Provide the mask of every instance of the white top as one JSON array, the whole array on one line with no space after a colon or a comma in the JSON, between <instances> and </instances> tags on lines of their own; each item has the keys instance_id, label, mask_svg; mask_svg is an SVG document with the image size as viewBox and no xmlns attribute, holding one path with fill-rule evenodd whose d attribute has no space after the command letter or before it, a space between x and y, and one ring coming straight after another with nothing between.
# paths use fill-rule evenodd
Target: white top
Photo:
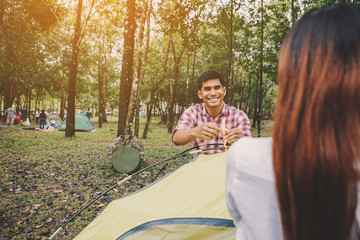
<instances>
[{"instance_id":1,"label":"white top","mask_svg":"<svg viewBox=\"0 0 360 240\"><path fill-rule=\"evenodd\" d=\"M283 239L280 212L277 201L275 186L275 178L273 170L272 155L272 138L257 138L245 137L232 144L227 154L226 198L229 212L232 217L237 228L236 240L279 240ZM360 215L360 208L357 206L356 217L359 223ZM358 206L359 206L360 197L358 197Z\"/></svg>"}]
</instances>

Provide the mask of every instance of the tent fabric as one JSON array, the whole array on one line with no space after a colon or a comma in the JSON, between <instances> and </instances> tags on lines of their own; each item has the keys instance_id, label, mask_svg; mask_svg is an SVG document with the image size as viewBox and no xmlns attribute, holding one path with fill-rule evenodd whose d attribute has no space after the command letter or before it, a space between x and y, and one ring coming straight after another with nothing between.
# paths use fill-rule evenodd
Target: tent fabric
<instances>
[{"instance_id":1,"label":"tent fabric","mask_svg":"<svg viewBox=\"0 0 360 240\"><path fill-rule=\"evenodd\" d=\"M57 126L60 126L62 122L62 120L58 114L53 114L55 113L51 114L48 116L47 115L47 119L50 123L50 121L54 120Z\"/></svg>"},{"instance_id":2,"label":"tent fabric","mask_svg":"<svg viewBox=\"0 0 360 240\"><path fill-rule=\"evenodd\" d=\"M199 155L196 160L183 166L177 170L153 184L131 195L111 202L96 219L89 224L75 239L78 240L87 239L116 239L121 240L144 239L160 239L164 240L185 239L235 239L235 235L236 231L231 218L228 213L225 198L226 153L220 153L212 155Z\"/></svg>"},{"instance_id":3,"label":"tent fabric","mask_svg":"<svg viewBox=\"0 0 360 240\"><path fill-rule=\"evenodd\" d=\"M85 114L81 113L75 113L75 131L95 131L95 129L91 121ZM61 124L59 128L60 131L66 130L66 119L64 119Z\"/></svg>"}]
</instances>

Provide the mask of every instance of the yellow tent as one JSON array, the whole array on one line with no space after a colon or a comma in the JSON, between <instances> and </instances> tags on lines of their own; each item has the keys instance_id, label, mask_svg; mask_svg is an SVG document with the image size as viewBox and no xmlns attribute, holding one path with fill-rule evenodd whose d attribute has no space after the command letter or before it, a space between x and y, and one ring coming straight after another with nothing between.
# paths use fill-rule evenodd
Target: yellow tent
<instances>
[{"instance_id":1,"label":"yellow tent","mask_svg":"<svg viewBox=\"0 0 360 240\"><path fill-rule=\"evenodd\" d=\"M208 239L214 240L235 239L235 234L236 230L227 210L225 198L225 189L226 153L220 153L213 155L199 155L196 160L183 166L171 174L148 187L132 195L111 202L97 218L93 221L75 238L76 240L105 239L129 240L134 239L158 240L195 239L195 240Z\"/></svg>"}]
</instances>

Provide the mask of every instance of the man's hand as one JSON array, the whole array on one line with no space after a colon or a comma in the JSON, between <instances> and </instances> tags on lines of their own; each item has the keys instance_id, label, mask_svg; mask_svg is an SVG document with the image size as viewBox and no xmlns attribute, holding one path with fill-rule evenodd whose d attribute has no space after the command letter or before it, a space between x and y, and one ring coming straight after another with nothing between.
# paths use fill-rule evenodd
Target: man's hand
<instances>
[{"instance_id":1,"label":"man's hand","mask_svg":"<svg viewBox=\"0 0 360 240\"><path fill-rule=\"evenodd\" d=\"M210 140L216 137L221 130L221 129L217 127L214 123L206 123L196 128L195 135L195 136L197 139L206 140Z\"/></svg>"},{"instance_id":2,"label":"man's hand","mask_svg":"<svg viewBox=\"0 0 360 240\"><path fill-rule=\"evenodd\" d=\"M224 131L222 131L223 136L224 140L228 140L226 141L231 144L243 136L243 135L242 131L238 128L234 128L230 130L229 131L228 133Z\"/></svg>"},{"instance_id":3,"label":"man's hand","mask_svg":"<svg viewBox=\"0 0 360 240\"><path fill-rule=\"evenodd\" d=\"M206 140L210 140L216 137L220 131L220 127L219 129L214 123L207 123L197 127L189 129L178 130L173 134L172 139L173 143L176 145L184 145L196 139Z\"/></svg>"}]
</instances>

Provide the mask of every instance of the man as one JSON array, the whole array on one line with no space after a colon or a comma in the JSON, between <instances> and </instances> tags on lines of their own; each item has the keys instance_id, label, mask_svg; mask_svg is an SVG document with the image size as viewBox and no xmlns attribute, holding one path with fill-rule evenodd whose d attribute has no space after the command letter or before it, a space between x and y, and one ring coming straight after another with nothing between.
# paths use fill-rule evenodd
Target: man
<instances>
[{"instance_id":1,"label":"man","mask_svg":"<svg viewBox=\"0 0 360 240\"><path fill-rule=\"evenodd\" d=\"M22 106L24 107L20 110L21 114L21 123L22 125L26 122L27 118L27 110L25 106Z\"/></svg>"},{"instance_id":2,"label":"man","mask_svg":"<svg viewBox=\"0 0 360 240\"><path fill-rule=\"evenodd\" d=\"M6 122L9 128L10 124L13 128L14 123L14 119L16 115L16 113L14 109L10 106L5 112L6 118L7 116Z\"/></svg>"},{"instance_id":3,"label":"man","mask_svg":"<svg viewBox=\"0 0 360 240\"><path fill-rule=\"evenodd\" d=\"M198 97L203 100L203 103L191 106L185 110L178 122L172 136L172 140L175 145L183 145L193 141L193 146L200 146L206 144L213 144L218 143L223 144L225 140L227 144L231 144L243 136L251 136L250 127L250 121L244 112L228 105L224 103L223 99L226 94L226 87L224 87L224 83L222 75L214 71L209 71L202 73L198 80ZM211 154L224 151L224 149L217 149L213 150L204 151L204 154ZM217 146L209 146L205 148L213 148Z\"/></svg>"},{"instance_id":4,"label":"man","mask_svg":"<svg viewBox=\"0 0 360 240\"><path fill-rule=\"evenodd\" d=\"M40 129L44 129L45 127L47 116L45 112L45 110L42 110L40 114Z\"/></svg>"}]
</instances>

